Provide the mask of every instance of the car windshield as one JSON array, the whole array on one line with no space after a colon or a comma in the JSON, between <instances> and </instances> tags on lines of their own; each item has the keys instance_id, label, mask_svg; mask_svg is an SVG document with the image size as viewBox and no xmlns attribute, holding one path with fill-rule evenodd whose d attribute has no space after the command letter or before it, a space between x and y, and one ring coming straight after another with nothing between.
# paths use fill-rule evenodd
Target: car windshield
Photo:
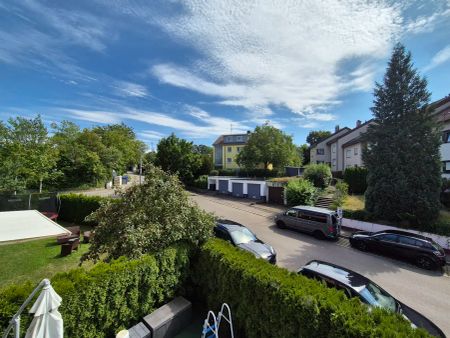
<instances>
[{"instance_id":1,"label":"car windshield","mask_svg":"<svg viewBox=\"0 0 450 338\"><path fill-rule=\"evenodd\" d=\"M382 290L377 286L375 284L369 283L362 290L358 292L364 300L370 305L375 306L381 307L394 312L397 310L397 303L395 299Z\"/></svg>"},{"instance_id":2,"label":"car windshield","mask_svg":"<svg viewBox=\"0 0 450 338\"><path fill-rule=\"evenodd\" d=\"M230 233L231 236L233 241L236 245L243 244L253 241L257 240L256 239L255 235L247 229L246 228L242 228L242 229L234 231Z\"/></svg>"},{"instance_id":3,"label":"car windshield","mask_svg":"<svg viewBox=\"0 0 450 338\"><path fill-rule=\"evenodd\" d=\"M437 243L433 241L432 240L431 244L436 251L443 251L442 247Z\"/></svg>"}]
</instances>

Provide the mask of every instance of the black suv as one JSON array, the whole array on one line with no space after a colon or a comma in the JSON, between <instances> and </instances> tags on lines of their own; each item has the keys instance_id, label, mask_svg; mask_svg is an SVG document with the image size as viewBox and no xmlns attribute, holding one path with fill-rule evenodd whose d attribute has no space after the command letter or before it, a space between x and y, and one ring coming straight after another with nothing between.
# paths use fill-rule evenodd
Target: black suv
<instances>
[{"instance_id":1,"label":"black suv","mask_svg":"<svg viewBox=\"0 0 450 338\"><path fill-rule=\"evenodd\" d=\"M430 238L416 234L403 231L391 230L387 230L373 233L371 232L357 232L352 234L350 238L350 244L357 249L365 251L374 251L386 255L411 261L420 267L426 269L434 269L446 265L445 253L442 247Z\"/></svg>"},{"instance_id":2,"label":"black suv","mask_svg":"<svg viewBox=\"0 0 450 338\"><path fill-rule=\"evenodd\" d=\"M258 258L264 259L273 264L276 264L276 253L272 246L266 244L257 238L256 235L247 228L241 224L233 221L221 219L217 221L214 230L215 236L225 240L236 246L253 254Z\"/></svg>"},{"instance_id":3,"label":"black suv","mask_svg":"<svg viewBox=\"0 0 450 338\"><path fill-rule=\"evenodd\" d=\"M431 335L445 338L444 334L440 328L427 318L413 309L402 303L393 297L379 286L367 278L355 272L331 263L315 260L308 263L298 271L298 274L323 282L330 288L335 288L344 292L347 297L356 297L363 303L372 307L380 307L399 314L412 323L412 327L419 327L428 331Z\"/></svg>"}]
</instances>

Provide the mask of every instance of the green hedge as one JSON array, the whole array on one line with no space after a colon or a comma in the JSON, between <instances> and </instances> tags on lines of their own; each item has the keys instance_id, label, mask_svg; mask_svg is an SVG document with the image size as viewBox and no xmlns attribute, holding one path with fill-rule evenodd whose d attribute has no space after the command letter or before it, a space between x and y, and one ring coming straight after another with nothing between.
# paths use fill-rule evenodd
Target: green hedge
<instances>
[{"instance_id":1,"label":"green hedge","mask_svg":"<svg viewBox=\"0 0 450 338\"><path fill-rule=\"evenodd\" d=\"M91 222L86 222L85 218L100 207L101 203L107 200L112 200L112 198L103 197L99 196L86 196L88 195L69 193L71 194L63 194L59 195L61 204L59 212L58 219L69 222L80 224L85 224L96 225Z\"/></svg>"},{"instance_id":2,"label":"green hedge","mask_svg":"<svg viewBox=\"0 0 450 338\"><path fill-rule=\"evenodd\" d=\"M302 176L313 183L315 187L323 189L330 185L332 177L330 166L326 164L311 164L306 166Z\"/></svg>"},{"instance_id":3,"label":"green hedge","mask_svg":"<svg viewBox=\"0 0 450 338\"><path fill-rule=\"evenodd\" d=\"M212 170L210 173L211 176L229 176L252 177L256 177L261 178L266 177L266 178L279 176L279 174L278 170L274 169L275 170L263 169L250 169L241 168L237 169L224 169Z\"/></svg>"},{"instance_id":4,"label":"green hedge","mask_svg":"<svg viewBox=\"0 0 450 338\"><path fill-rule=\"evenodd\" d=\"M289 181L285 188L286 199L288 205L314 205L317 199L318 195L318 191L310 181L303 179L294 179Z\"/></svg>"},{"instance_id":5,"label":"green hedge","mask_svg":"<svg viewBox=\"0 0 450 338\"><path fill-rule=\"evenodd\" d=\"M367 174L368 172L366 168L358 167L352 167L350 168L346 168L344 172L344 180L349 186L349 192L352 194L363 194L367 188Z\"/></svg>"},{"instance_id":6,"label":"green hedge","mask_svg":"<svg viewBox=\"0 0 450 338\"><path fill-rule=\"evenodd\" d=\"M208 175L202 175L197 178L193 180L193 182L188 185L195 188L204 189L208 189Z\"/></svg>"},{"instance_id":7,"label":"green hedge","mask_svg":"<svg viewBox=\"0 0 450 338\"><path fill-rule=\"evenodd\" d=\"M146 255L136 260L128 260L124 258L108 263L98 263L92 269L78 268L65 273L55 275L51 280L54 289L62 298L62 303L59 309L62 315L64 322L65 337L82 337L89 338L112 337L121 329L130 327L136 323L143 317L174 297L185 279L189 265L190 250L188 246L180 244L166 249L155 255ZM36 285L29 284L17 284L0 289L0 332L3 332L14 314ZM25 311L22 316L22 333L28 327L32 318Z\"/></svg>"},{"instance_id":8,"label":"green hedge","mask_svg":"<svg viewBox=\"0 0 450 338\"><path fill-rule=\"evenodd\" d=\"M202 248L193 267L191 277L196 289L198 299L205 299L207 307L216 311L224 301L231 306L236 337L258 338L273 337L281 338L302 337L429 337L425 331L412 329L409 323L399 315L376 308L370 310L357 299L347 299L343 292L328 288L323 284L272 265L244 251L235 248L221 240L214 239L207 242Z\"/></svg>"}]
</instances>

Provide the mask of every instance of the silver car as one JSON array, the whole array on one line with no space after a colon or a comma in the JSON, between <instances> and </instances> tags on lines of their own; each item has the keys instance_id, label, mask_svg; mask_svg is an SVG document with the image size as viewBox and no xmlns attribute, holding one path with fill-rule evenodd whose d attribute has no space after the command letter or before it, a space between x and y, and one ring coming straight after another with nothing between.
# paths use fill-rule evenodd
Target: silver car
<instances>
[{"instance_id":1,"label":"silver car","mask_svg":"<svg viewBox=\"0 0 450 338\"><path fill-rule=\"evenodd\" d=\"M275 223L280 228L289 228L313 234L315 238L322 239L328 238L333 239L339 238L341 225L341 220L336 211L323 208L308 206L295 206L286 211L275 216Z\"/></svg>"}]
</instances>

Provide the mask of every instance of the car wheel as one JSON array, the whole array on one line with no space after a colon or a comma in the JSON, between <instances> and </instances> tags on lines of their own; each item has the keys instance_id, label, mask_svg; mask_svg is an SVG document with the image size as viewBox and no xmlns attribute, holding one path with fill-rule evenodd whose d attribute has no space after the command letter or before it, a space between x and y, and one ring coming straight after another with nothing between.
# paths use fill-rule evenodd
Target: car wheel
<instances>
[{"instance_id":1,"label":"car wheel","mask_svg":"<svg viewBox=\"0 0 450 338\"><path fill-rule=\"evenodd\" d=\"M367 250L367 246L365 242L363 241L356 241L354 245L355 245L356 248L362 251L366 251Z\"/></svg>"},{"instance_id":2,"label":"car wheel","mask_svg":"<svg viewBox=\"0 0 450 338\"><path fill-rule=\"evenodd\" d=\"M322 231L319 231L317 230L313 232L313 236L317 239L321 240L325 239L325 236Z\"/></svg>"},{"instance_id":3,"label":"car wheel","mask_svg":"<svg viewBox=\"0 0 450 338\"><path fill-rule=\"evenodd\" d=\"M416 261L417 266L424 269L431 270L436 268L436 265L434 261L430 258L426 256L419 256Z\"/></svg>"},{"instance_id":4,"label":"car wheel","mask_svg":"<svg viewBox=\"0 0 450 338\"><path fill-rule=\"evenodd\" d=\"M282 221L277 221L276 224L280 229L285 229L286 227L285 223Z\"/></svg>"}]
</instances>

